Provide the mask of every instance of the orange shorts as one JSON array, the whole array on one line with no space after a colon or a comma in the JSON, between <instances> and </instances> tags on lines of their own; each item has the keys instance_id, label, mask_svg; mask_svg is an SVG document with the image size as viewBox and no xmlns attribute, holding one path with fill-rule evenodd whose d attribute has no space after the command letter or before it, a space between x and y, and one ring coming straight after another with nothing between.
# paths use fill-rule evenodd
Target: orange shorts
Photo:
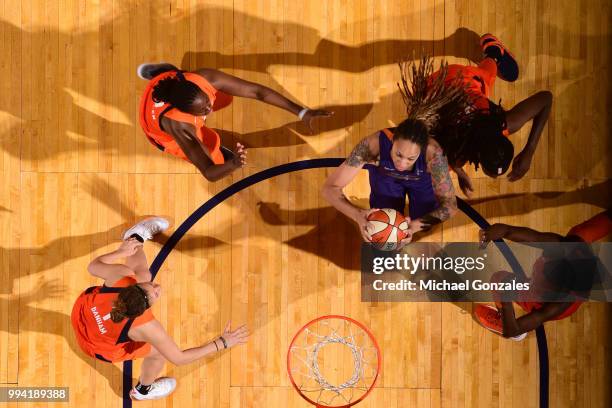
<instances>
[{"instance_id":1,"label":"orange shorts","mask_svg":"<svg viewBox=\"0 0 612 408\"><path fill-rule=\"evenodd\" d=\"M117 349L112 351L113 355L108 357L97 353L93 356L97 359L102 361L114 363L119 362L141 358L143 358L150 354L151 350L151 344L144 342L135 342L130 342L118 345Z\"/></svg>"}]
</instances>

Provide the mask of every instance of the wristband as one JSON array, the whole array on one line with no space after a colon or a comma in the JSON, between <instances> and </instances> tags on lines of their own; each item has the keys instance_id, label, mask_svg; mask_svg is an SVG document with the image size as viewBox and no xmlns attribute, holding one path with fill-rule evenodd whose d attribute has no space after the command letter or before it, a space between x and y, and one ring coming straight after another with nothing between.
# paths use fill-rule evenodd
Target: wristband
<instances>
[{"instance_id":1,"label":"wristband","mask_svg":"<svg viewBox=\"0 0 612 408\"><path fill-rule=\"evenodd\" d=\"M213 342L216 348L216 351L219 351L218 344L217 346L216 340L213 340Z\"/></svg>"},{"instance_id":2,"label":"wristband","mask_svg":"<svg viewBox=\"0 0 612 408\"><path fill-rule=\"evenodd\" d=\"M309 110L308 108L303 108L298 114L299 119L302 120L305 115Z\"/></svg>"},{"instance_id":3,"label":"wristband","mask_svg":"<svg viewBox=\"0 0 612 408\"><path fill-rule=\"evenodd\" d=\"M225 350L226 349L228 348L226 340L225 340L221 335L219 339L222 341L222 342L224 346Z\"/></svg>"}]
</instances>

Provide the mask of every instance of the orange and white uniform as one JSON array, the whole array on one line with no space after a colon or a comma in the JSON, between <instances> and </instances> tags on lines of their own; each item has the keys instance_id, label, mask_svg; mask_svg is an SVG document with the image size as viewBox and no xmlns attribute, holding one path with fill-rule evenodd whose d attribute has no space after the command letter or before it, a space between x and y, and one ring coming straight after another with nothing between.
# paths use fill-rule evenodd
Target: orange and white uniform
<instances>
[{"instance_id":1,"label":"orange and white uniform","mask_svg":"<svg viewBox=\"0 0 612 408\"><path fill-rule=\"evenodd\" d=\"M144 324L155 319L149 308L139 317L132 319L125 319L118 323L113 322L110 317L113 303L117 298L121 289L135 284L136 280L132 277L124 277L115 283L113 287L101 286L90 287L77 298L71 314L71 319L78 343L82 350L88 355L107 362L116 362L145 357L150 353L151 348L150 344L143 342L136 342L129 339L128 334L130 329Z\"/></svg>"},{"instance_id":2,"label":"orange and white uniform","mask_svg":"<svg viewBox=\"0 0 612 408\"><path fill-rule=\"evenodd\" d=\"M216 132L205 125L206 116L197 116L182 112L167 103L154 101L152 96L154 88L159 81L177 75L177 71L167 71L151 79L145 89L140 102L139 115L140 124L149 141L161 150L187 161L189 160L178 144L170 134L161 129L160 120L162 116L180 122L189 123L195 127L196 135L208 152L209 156L214 164L221 164L225 162L221 149L220 137ZM221 109L229 105L232 101L232 96L215 89L204 77L195 73L184 72L183 74L186 80L195 83L207 96L211 102L213 111Z\"/></svg>"}]
</instances>

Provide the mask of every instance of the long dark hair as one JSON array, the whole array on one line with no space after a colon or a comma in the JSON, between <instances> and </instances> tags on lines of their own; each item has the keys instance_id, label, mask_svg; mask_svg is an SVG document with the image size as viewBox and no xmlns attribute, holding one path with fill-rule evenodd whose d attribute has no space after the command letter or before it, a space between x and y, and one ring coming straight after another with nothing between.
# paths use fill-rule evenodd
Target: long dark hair
<instances>
[{"instance_id":1,"label":"long dark hair","mask_svg":"<svg viewBox=\"0 0 612 408\"><path fill-rule=\"evenodd\" d=\"M489 174L499 175L505 173L508 169L514 156L514 146L503 133L506 126L505 117L505 112L501 105L490 102L488 110L475 110L462 118L457 124L442 119L435 130L434 137L442 147L451 165L462 165L468 162L474 165L476 170L481 166ZM440 114L442 118L446 118L445 107Z\"/></svg>"},{"instance_id":2,"label":"long dark hair","mask_svg":"<svg viewBox=\"0 0 612 408\"><path fill-rule=\"evenodd\" d=\"M433 77L434 69L434 63L432 57L424 56L418 62L412 61L403 61L399 63L401 78L401 82L398 86L406 107L407 117L396 129L394 135L394 140L401 139L411 140L421 146L422 152L426 149L429 137L433 137L438 129L443 126L440 122L457 124L466 121L473 111L470 98L465 90L465 86L459 77L452 81L447 81L448 63L441 61L437 76Z\"/></svg>"},{"instance_id":3,"label":"long dark hair","mask_svg":"<svg viewBox=\"0 0 612 408\"><path fill-rule=\"evenodd\" d=\"M194 103L205 96L201 89L193 82L186 80L182 72L178 71L176 76L167 77L158 82L153 89L152 97L155 102L165 102L170 104L174 107L185 113L196 114L193 107Z\"/></svg>"},{"instance_id":4,"label":"long dark hair","mask_svg":"<svg viewBox=\"0 0 612 408\"><path fill-rule=\"evenodd\" d=\"M134 318L142 315L149 306L146 293L141 287L136 284L124 288L120 291L118 296L113 305L111 312L111 320L117 324L126 318Z\"/></svg>"},{"instance_id":5,"label":"long dark hair","mask_svg":"<svg viewBox=\"0 0 612 408\"><path fill-rule=\"evenodd\" d=\"M497 104L491 103L488 110L482 111L476 107L473 95L468 92L462 75L447 81L448 71L448 64L442 60L437 76L433 77L434 65L431 57L425 56L418 62L400 62L401 77L402 81L398 86L407 108L408 121L421 123L427 129L428 135L436 140L441 146L451 165L462 165L467 162L473 164L477 170L480 166L490 175L504 174L510 166L514 153L513 144L502 134L505 127L505 112L501 106L501 102Z\"/></svg>"}]
</instances>

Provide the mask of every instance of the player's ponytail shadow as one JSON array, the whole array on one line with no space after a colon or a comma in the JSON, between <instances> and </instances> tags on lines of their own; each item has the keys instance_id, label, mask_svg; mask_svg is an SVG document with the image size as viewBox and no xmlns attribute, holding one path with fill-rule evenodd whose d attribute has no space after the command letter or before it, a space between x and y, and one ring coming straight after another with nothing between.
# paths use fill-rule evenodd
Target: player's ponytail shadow
<instances>
[{"instance_id":1,"label":"player's ponytail shadow","mask_svg":"<svg viewBox=\"0 0 612 408\"><path fill-rule=\"evenodd\" d=\"M11 295L7 297L0 297L0 310L19 310L19 319L11 319L0 327L1 331L6 331L12 334L24 336L26 332L32 332L55 335L63 338L73 354L94 370L106 378L112 390L118 397L122 397L121 370L113 364L98 361L88 356L79 348L74 335L70 316L59 312L45 309L35 306L31 306L32 303L60 297L66 292L66 288L58 284L57 281L41 279L36 285L36 287L28 292L18 295ZM49 347L48 352L49 358L61 358L52 349L53 341L49 338L46 343ZM45 357L37 353L36 358L46 359Z\"/></svg>"}]
</instances>

